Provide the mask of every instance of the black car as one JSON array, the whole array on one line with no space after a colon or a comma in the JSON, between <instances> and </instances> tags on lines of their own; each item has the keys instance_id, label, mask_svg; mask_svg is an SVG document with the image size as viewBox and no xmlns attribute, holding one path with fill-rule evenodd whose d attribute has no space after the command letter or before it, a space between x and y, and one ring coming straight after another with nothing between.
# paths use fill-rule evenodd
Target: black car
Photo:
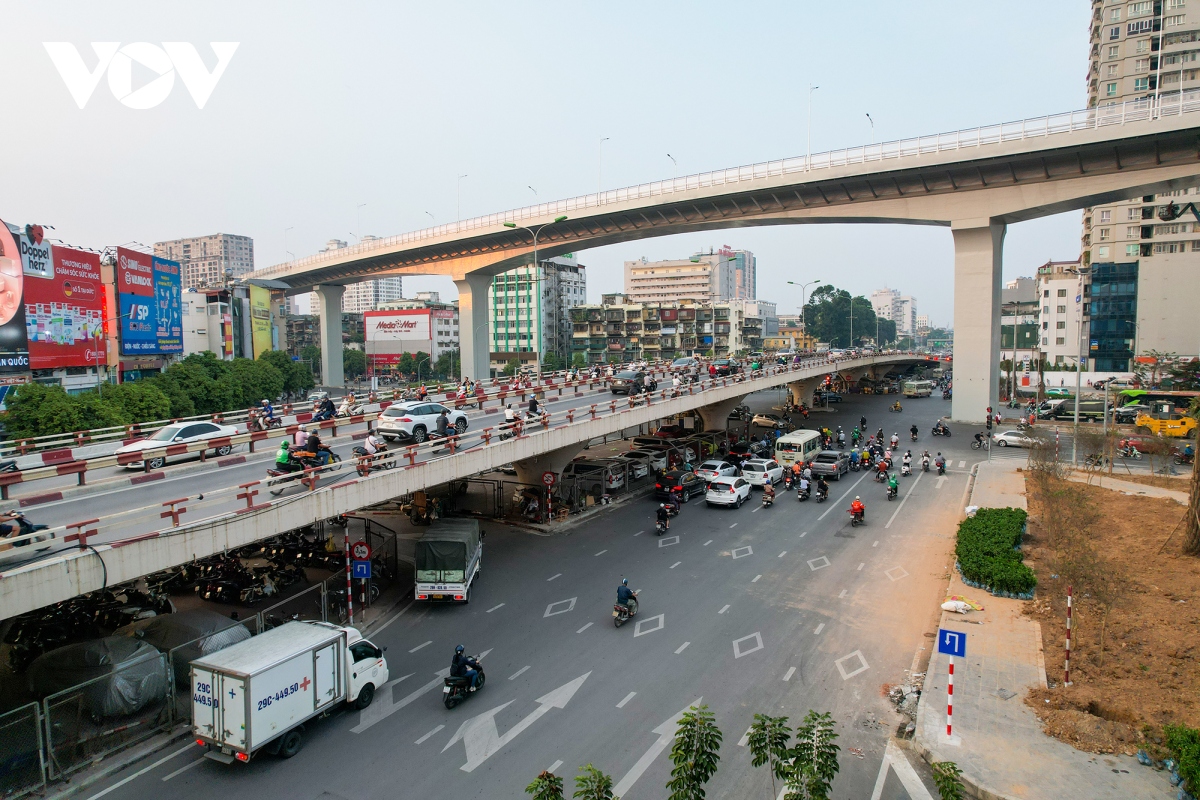
<instances>
[{"instance_id":1,"label":"black car","mask_svg":"<svg viewBox=\"0 0 1200 800\"><path fill-rule=\"evenodd\" d=\"M819 391L815 393L814 397L818 402L831 403L842 402L842 395L836 392L830 391Z\"/></svg>"},{"instance_id":2,"label":"black car","mask_svg":"<svg viewBox=\"0 0 1200 800\"><path fill-rule=\"evenodd\" d=\"M727 376L734 373L738 370L738 363L730 359L718 359L712 362L716 370L716 376Z\"/></svg>"},{"instance_id":3,"label":"black car","mask_svg":"<svg viewBox=\"0 0 1200 800\"><path fill-rule=\"evenodd\" d=\"M646 377L644 372L640 370L630 370L616 373L610 381L610 391L614 394L629 394L637 391L634 387L639 385L646 386Z\"/></svg>"},{"instance_id":4,"label":"black car","mask_svg":"<svg viewBox=\"0 0 1200 800\"><path fill-rule=\"evenodd\" d=\"M667 499L673 491L680 495L680 502L685 503L693 496L704 495L707 490L707 482L695 473L679 470L664 473L655 483L655 499Z\"/></svg>"}]
</instances>

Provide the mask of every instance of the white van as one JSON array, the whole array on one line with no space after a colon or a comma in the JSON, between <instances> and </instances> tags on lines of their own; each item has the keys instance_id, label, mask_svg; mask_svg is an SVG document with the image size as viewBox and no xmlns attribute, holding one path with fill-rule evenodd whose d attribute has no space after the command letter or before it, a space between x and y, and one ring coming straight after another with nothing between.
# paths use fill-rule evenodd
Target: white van
<instances>
[{"instance_id":1,"label":"white van","mask_svg":"<svg viewBox=\"0 0 1200 800\"><path fill-rule=\"evenodd\" d=\"M817 431L803 430L798 430L780 437L775 442L775 460L786 468L790 468L797 461L808 462L821 450L821 437Z\"/></svg>"}]
</instances>

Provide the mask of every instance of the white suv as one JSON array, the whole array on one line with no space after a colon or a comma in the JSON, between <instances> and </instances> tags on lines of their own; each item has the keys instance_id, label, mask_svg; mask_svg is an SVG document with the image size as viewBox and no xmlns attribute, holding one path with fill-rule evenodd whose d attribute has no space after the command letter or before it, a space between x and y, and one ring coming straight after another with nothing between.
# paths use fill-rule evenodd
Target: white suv
<instances>
[{"instance_id":1,"label":"white suv","mask_svg":"<svg viewBox=\"0 0 1200 800\"><path fill-rule=\"evenodd\" d=\"M783 469L776 461L768 459L753 459L747 461L743 464L741 476L752 485L762 487L769 483L775 484L782 481Z\"/></svg>"},{"instance_id":2,"label":"white suv","mask_svg":"<svg viewBox=\"0 0 1200 800\"><path fill-rule=\"evenodd\" d=\"M444 411L448 411L448 423L459 434L466 432L468 425L467 415L463 412L450 409L438 403L415 401L392 405L382 412L378 422L379 433L387 440L401 439L421 443L427 440L431 434L436 433L438 416Z\"/></svg>"},{"instance_id":3,"label":"white suv","mask_svg":"<svg viewBox=\"0 0 1200 800\"><path fill-rule=\"evenodd\" d=\"M706 501L709 506L716 505L722 505L740 508L743 502L750 497L750 484L744 479L740 477L718 477L709 482L706 494Z\"/></svg>"}]
</instances>

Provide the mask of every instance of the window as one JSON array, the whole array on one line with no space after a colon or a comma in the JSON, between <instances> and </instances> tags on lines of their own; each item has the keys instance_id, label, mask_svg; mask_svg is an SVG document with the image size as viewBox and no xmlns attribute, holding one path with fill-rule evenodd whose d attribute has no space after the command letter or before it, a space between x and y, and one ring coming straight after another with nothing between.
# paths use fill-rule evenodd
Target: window
<instances>
[{"instance_id":1,"label":"window","mask_svg":"<svg viewBox=\"0 0 1200 800\"><path fill-rule=\"evenodd\" d=\"M1109 45L1107 53L1107 59L1115 59L1119 58L1120 49L1118 45Z\"/></svg>"},{"instance_id":2,"label":"window","mask_svg":"<svg viewBox=\"0 0 1200 800\"><path fill-rule=\"evenodd\" d=\"M1107 246L1099 246L1097 249L1097 256L1101 259L1109 257L1110 248Z\"/></svg>"},{"instance_id":3,"label":"window","mask_svg":"<svg viewBox=\"0 0 1200 800\"><path fill-rule=\"evenodd\" d=\"M1045 289L1044 292L1043 296L1045 297L1049 297L1049 289Z\"/></svg>"},{"instance_id":4,"label":"window","mask_svg":"<svg viewBox=\"0 0 1200 800\"><path fill-rule=\"evenodd\" d=\"M1066 306L1064 305L1059 305L1058 304L1056 313L1066 313Z\"/></svg>"},{"instance_id":5,"label":"window","mask_svg":"<svg viewBox=\"0 0 1200 800\"><path fill-rule=\"evenodd\" d=\"M1131 221L1134 220L1140 220L1142 217L1140 208L1136 207L1132 207L1127 209L1127 219Z\"/></svg>"},{"instance_id":6,"label":"window","mask_svg":"<svg viewBox=\"0 0 1200 800\"><path fill-rule=\"evenodd\" d=\"M1186 6L1186 0L1166 0L1164 7L1165 10L1173 10L1183 8Z\"/></svg>"},{"instance_id":7,"label":"window","mask_svg":"<svg viewBox=\"0 0 1200 800\"><path fill-rule=\"evenodd\" d=\"M1125 253L1127 257L1137 257L1140 253L1140 244L1130 244L1126 246Z\"/></svg>"},{"instance_id":8,"label":"window","mask_svg":"<svg viewBox=\"0 0 1200 800\"><path fill-rule=\"evenodd\" d=\"M1061 355L1055 355L1055 364L1061 364L1065 363L1065 356ZM1059 342L1064 344L1066 342Z\"/></svg>"},{"instance_id":9,"label":"window","mask_svg":"<svg viewBox=\"0 0 1200 800\"><path fill-rule=\"evenodd\" d=\"M1138 239L1140 236L1140 226L1127 226L1126 231L1126 239Z\"/></svg>"},{"instance_id":10,"label":"window","mask_svg":"<svg viewBox=\"0 0 1200 800\"><path fill-rule=\"evenodd\" d=\"M1120 26L1115 26L1109 29L1109 40L1118 40L1120 36Z\"/></svg>"},{"instance_id":11,"label":"window","mask_svg":"<svg viewBox=\"0 0 1200 800\"><path fill-rule=\"evenodd\" d=\"M1135 78L1133 85L1133 90L1136 92L1149 91L1149 80L1148 76L1143 78Z\"/></svg>"},{"instance_id":12,"label":"window","mask_svg":"<svg viewBox=\"0 0 1200 800\"><path fill-rule=\"evenodd\" d=\"M1042 345L1048 345L1048 337L1043 337L1042 340Z\"/></svg>"},{"instance_id":13,"label":"window","mask_svg":"<svg viewBox=\"0 0 1200 800\"><path fill-rule=\"evenodd\" d=\"M1158 243L1153 246L1153 253L1181 253L1186 251L1186 242L1171 242L1169 243Z\"/></svg>"},{"instance_id":14,"label":"window","mask_svg":"<svg viewBox=\"0 0 1200 800\"><path fill-rule=\"evenodd\" d=\"M1150 52L1150 42L1148 39L1137 41L1135 52L1138 54L1146 53Z\"/></svg>"},{"instance_id":15,"label":"window","mask_svg":"<svg viewBox=\"0 0 1200 800\"><path fill-rule=\"evenodd\" d=\"M1139 0L1141 1L1131 3L1128 7L1128 18L1132 19L1136 17L1145 16L1153 13L1153 4L1152 0ZM1119 21L1116 18L1111 21Z\"/></svg>"},{"instance_id":16,"label":"window","mask_svg":"<svg viewBox=\"0 0 1200 800\"><path fill-rule=\"evenodd\" d=\"M1110 228L1098 228L1098 237L1100 241L1108 240L1110 236Z\"/></svg>"},{"instance_id":17,"label":"window","mask_svg":"<svg viewBox=\"0 0 1200 800\"><path fill-rule=\"evenodd\" d=\"M1153 29L1153 19L1143 19L1133 22L1127 23L1127 35L1132 36L1149 32ZM1179 19L1182 20L1182 14ZM1110 34L1110 38L1113 38Z\"/></svg>"},{"instance_id":18,"label":"window","mask_svg":"<svg viewBox=\"0 0 1200 800\"><path fill-rule=\"evenodd\" d=\"M1134 63L1134 73L1148 72L1150 68L1150 60L1147 58L1142 58L1140 59L1136 59Z\"/></svg>"},{"instance_id":19,"label":"window","mask_svg":"<svg viewBox=\"0 0 1200 800\"><path fill-rule=\"evenodd\" d=\"M1114 8L1110 10L1110 22L1121 22L1121 8Z\"/></svg>"},{"instance_id":20,"label":"window","mask_svg":"<svg viewBox=\"0 0 1200 800\"><path fill-rule=\"evenodd\" d=\"M1186 19L1186 15L1182 14L1174 15L1168 17L1164 17L1162 21L1164 29L1167 28L1179 26L1185 24ZM1144 22L1150 22L1149 20Z\"/></svg>"},{"instance_id":21,"label":"window","mask_svg":"<svg viewBox=\"0 0 1200 800\"><path fill-rule=\"evenodd\" d=\"M1111 210L1103 210L1099 212L1099 223L1107 223L1111 221Z\"/></svg>"},{"instance_id":22,"label":"window","mask_svg":"<svg viewBox=\"0 0 1200 800\"><path fill-rule=\"evenodd\" d=\"M1056 329L1063 330L1065 330L1066 326L1066 322L1064 321L1058 321L1056 324Z\"/></svg>"},{"instance_id":23,"label":"window","mask_svg":"<svg viewBox=\"0 0 1200 800\"><path fill-rule=\"evenodd\" d=\"M1042 313L1045 314L1049 314L1049 310L1050 306L1046 305L1042 307Z\"/></svg>"},{"instance_id":24,"label":"window","mask_svg":"<svg viewBox=\"0 0 1200 800\"><path fill-rule=\"evenodd\" d=\"M1056 345L1065 345L1065 337L1056 337Z\"/></svg>"},{"instance_id":25,"label":"window","mask_svg":"<svg viewBox=\"0 0 1200 800\"><path fill-rule=\"evenodd\" d=\"M1118 84L1114 82L1106 84L1105 91L1107 97L1116 97Z\"/></svg>"}]
</instances>

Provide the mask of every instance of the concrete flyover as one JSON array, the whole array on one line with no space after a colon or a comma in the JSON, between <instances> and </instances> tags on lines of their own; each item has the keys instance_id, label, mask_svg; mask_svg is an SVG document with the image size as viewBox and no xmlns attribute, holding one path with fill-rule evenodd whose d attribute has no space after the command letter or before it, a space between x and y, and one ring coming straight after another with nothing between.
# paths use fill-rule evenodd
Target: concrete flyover
<instances>
[{"instance_id":1,"label":"concrete flyover","mask_svg":"<svg viewBox=\"0 0 1200 800\"><path fill-rule=\"evenodd\" d=\"M696 231L748 226L817 223L900 223L944 226L951 229L955 251L955 388L952 417L976 422L997 402L1002 241L1008 224L1098 204L1200 185L1200 89L1157 100L1128 101L1124 104L759 164L667 180L508 211L387 238L267 268L257 274L288 283L295 294L315 288L323 308L334 306L345 284L383 275L441 274L451 276L459 289L464 372L476 377L487 375L486 293L492 276L532 260L531 228L539 230L539 255L546 257L624 241ZM333 357L323 362L325 384L341 384L341 364ZM332 341L340 335L332 324L322 335Z\"/></svg>"},{"instance_id":2,"label":"concrete flyover","mask_svg":"<svg viewBox=\"0 0 1200 800\"><path fill-rule=\"evenodd\" d=\"M64 552L0 573L0 620L60 601L238 547L339 514L346 513L512 463L536 464L547 459L559 462L557 469L589 440L693 410L723 423L729 409L750 393L790 384L806 401L825 375L835 372L846 374L865 368L885 371L924 362L923 355L888 354L833 363L819 358L798 366L768 368L744 380L718 379L708 388L665 399L660 392L632 407L623 396L612 411L608 404L598 404L594 415L587 409L573 410L570 415L554 415L547 426L535 425L519 437L478 446L406 468L383 471L272 501L264 497L259 505L151 533Z\"/></svg>"}]
</instances>

